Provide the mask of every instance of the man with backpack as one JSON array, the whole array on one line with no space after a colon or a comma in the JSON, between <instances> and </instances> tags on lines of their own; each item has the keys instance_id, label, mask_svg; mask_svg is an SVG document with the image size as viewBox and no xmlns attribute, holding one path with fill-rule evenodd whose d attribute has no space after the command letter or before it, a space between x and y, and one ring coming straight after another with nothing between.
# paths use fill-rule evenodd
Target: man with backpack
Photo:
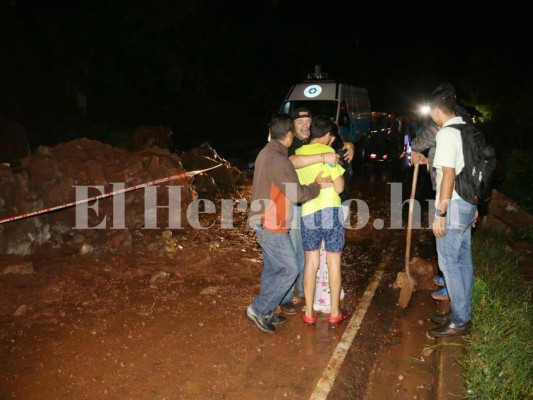
<instances>
[{"instance_id":1,"label":"man with backpack","mask_svg":"<svg viewBox=\"0 0 533 400\"><path fill-rule=\"evenodd\" d=\"M436 180L437 170L433 168L436 144L436 136L439 128L435 122L430 119L420 130L417 135L411 142L411 164L428 164L433 193L436 191ZM432 297L436 300L449 300L449 297L444 278L440 276L436 276L433 281L440 288L436 291L432 293ZM456 104L455 109L455 115L461 117L467 126L474 127L473 123L468 116L466 110ZM449 89L455 96L455 88L450 83L443 83L437 89ZM443 322L442 316L436 314L429 317L433 321L439 323ZM428 151L428 155L426 158L422 153Z\"/></svg>"},{"instance_id":2,"label":"man with backpack","mask_svg":"<svg viewBox=\"0 0 533 400\"><path fill-rule=\"evenodd\" d=\"M449 297L451 311L449 317L444 319L440 325L428 332L431 337L443 337L468 334L471 328L471 303L473 287L473 267L471 249L471 227L477 217L477 209L476 205L466 201L457 193L455 185L456 178L461 172L465 166L465 160L463 152L463 145L460 127L466 123L455 111L455 92L449 89L451 85L440 85L433 93L430 106L432 119L440 128L436 136L436 146L433 166L436 170L436 210L433 225L433 229L436 239L439 266L443 273L445 279Z\"/></svg>"}]
</instances>

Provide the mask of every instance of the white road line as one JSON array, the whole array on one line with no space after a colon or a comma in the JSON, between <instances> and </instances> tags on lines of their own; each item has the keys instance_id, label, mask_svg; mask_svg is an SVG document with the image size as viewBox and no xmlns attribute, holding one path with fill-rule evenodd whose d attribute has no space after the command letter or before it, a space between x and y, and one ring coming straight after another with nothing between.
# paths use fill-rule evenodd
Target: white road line
<instances>
[{"instance_id":1,"label":"white road line","mask_svg":"<svg viewBox=\"0 0 533 400\"><path fill-rule=\"evenodd\" d=\"M336 378L344 361L346 355L359 329L377 288L384 273L385 266L390 259L390 251L382 262L380 263L372 279L368 285L350 321L343 334L343 335L327 365L309 400L325 400L329 394Z\"/></svg>"}]
</instances>

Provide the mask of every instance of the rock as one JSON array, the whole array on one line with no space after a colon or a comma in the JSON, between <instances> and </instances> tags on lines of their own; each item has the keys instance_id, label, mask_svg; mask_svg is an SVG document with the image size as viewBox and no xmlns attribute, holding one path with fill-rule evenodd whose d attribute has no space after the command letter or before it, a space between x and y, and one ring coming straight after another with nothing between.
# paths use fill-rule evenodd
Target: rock
<instances>
[{"instance_id":1,"label":"rock","mask_svg":"<svg viewBox=\"0 0 533 400\"><path fill-rule=\"evenodd\" d=\"M38 146L36 150L35 149L35 154L46 156L53 156L53 151L50 147L46 146Z\"/></svg>"},{"instance_id":2,"label":"rock","mask_svg":"<svg viewBox=\"0 0 533 400\"><path fill-rule=\"evenodd\" d=\"M429 357L434 353L435 349L434 347L425 347L422 351L422 353L421 353L424 358L428 358Z\"/></svg>"},{"instance_id":3,"label":"rock","mask_svg":"<svg viewBox=\"0 0 533 400\"><path fill-rule=\"evenodd\" d=\"M14 317L18 317L24 315L27 311L27 305L24 304L24 305L19 306L15 312L13 314Z\"/></svg>"},{"instance_id":4,"label":"rock","mask_svg":"<svg viewBox=\"0 0 533 400\"><path fill-rule=\"evenodd\" d=\"M150 280L150 283L153 283L161 279L166 279L170 277L171 273L162 271L160 271L152 276Z\"/></svg>"},{"instance_id":5,"label":"rock","mask_svg":"<svg viewBox=\"0 0 533 400\"><path fill-rule=\"evenodd\" d=\"M199 198L206 198L206 197L210 198L214 197L219 193L219 189L213 177L205 173L197 175L194 179L194 185L195 189L198 194Z\"/></svg>"},{"instance_id":6,"label":"rock","mask_svg":"<svg viewBox=\"0 0 533 400\"><path fill-rule=\"evenodd\" d=\"M504 207L503 207L506 212L516 212L517 210L517 208L513 205L509 203L504 203Z\"/></svg>"},{"instance_id":7,"label":"rock","mask_svg":"<svg viewBox=\"0 0 533 400\"><path fill-rule=\"evenodd\" d=\"M494 189L491 193L491 199L488 205L487 215L482 218L481 223L486 225L489 228L504 233L508 238L512 238L521 232L526 227L533 224L533 216L521 208L517 203L500 192Z\"/></svg>"},{"instance_id":8,"label":"rock","mask_svg":"<svg viewBox=\"0 0 533 400\"><path fill-rule=\"evenodd\" d=\"M71 230L71 228L64 224L58 223L57 223L51 226L51 232L54 233L58 233L56 234L63 235L69 233Z\"/></svg>"},{"instance_id":9,"label":"rock","mask_svg":"<svg viewBox=\"0 0 533 400\"><path fill-rule=\"evenodd\" d=\"M93 246L87 243L85 243L80 247L79 254L82 255L86 255L94 251L94 250Z\"/></svg>"},{"instance_id":10,"label":"rock","mask_svg":"<svg viewBox=\"0 0 533 400\"><path fill-rule=\"evenodd\" d=\"M203 142L203 143L196 147L192 149L192 152L200 156L209 158L213 160L222 162L226 162L226 160L221 157L220 156L214 148L207 142Z\"/></svg>"},{"instance_id":11,"label":"rock","mask_svg":"<svg viewBox=\"0 0 533 400\"><path fill-rule=\"evenodd\" d=\"M217 286L210 286L205 288L200 291L200 295L213 295L218 293L219 289L219 287Z\"/></svg>"},{"instance_id":12,"label":"rock","mask_svg":"<svg viewBox=\"0 0 533 400\"><path fill-rule=\"evenodd\" d=\"M7 218L21 216L30 211L38 210L43 207L43 202L31 187L31 176L28 171L21 168L15 170L9 167L4 166L0 166L0 179L1 197L0 218ZM49 239L49 229L45 218L41 217L31 217L18 219L0 225L0 254L11 254L24 256L32 253L34 245L40 245Z\"/></svg>"},{"instance_id":13,"label":"rock","mask_svg":"<svg viewBox=\"0 0 533 400\"><path fill-rule=\"evenodd\" d=\"M198 154L195 149L192 149L186 152L185 152L182 158L182 162L184 167L187 171L201 170L213 167L221 163L221 162L205 156Z\"/></svg>"},{"instance_id":14,"label":"rock","mask_svg":"<svg viewBox=\"0 0 533 400\"><path fill-rule=\"evenodd\" d=\"M170 253L176 253L177 251L181 246L178 245L175 241L171 240L170 240L165 244L164 248L165 252Z\"/></svg>"},{"instance_id":15,"label":"rock","mask_svg":"<svg viewBox=\"0 0 533 400\"><path fill-rule=\"evenodd\" d=\"M172 236L173 234L171 230L164 230L161 235L163 239L169 240Z\"/></svg>"},{"instance_id":16,"label":"rock","mask_svg":"<svg viewBox=\"0 0 533 400\"><path fill-rule=\"evenodd\" d=\"M214 149L207 143L203 144L186 152L185 152L182 158L183 166L189 171L200 170L213 167L222 164L221 166L212 170L206 173L213 178L220 191L226 191L234 189L236 185L245 179L245 175L227 161L218 155Z\"/></svg>"},{"instance_id":17,"label":"rock","mask_svg":"<svg viewBox=\"0 0 533 400\"><path fill-rule=\"evenodd\" d=\"M513 236L513 230L508 224L501 220L497 217L493 215L485 215L481 221L481 225L485 226L490 230L504 234L505 236L509 238Z\"/></svg>"},{"instance_id":18,"label":"rock","mask_svg":"<svg viewBox=\"0 0 533 400\"><path fill-rule=\"evenodd\" d=\"M132 238L131 234L129 230L114 230L110 235L109 243L116 251L123 252L128 252L132 250Z\"/></svg>"},{"instance_id":19,"label":"rock","mask_svg":"<svg viewBox=\"0 0 533 400\"><path fill-rule=\"evenodd\" d=\"M33 265L31 261L24 261L26 262L22 262L7 266L3 269L2 274L2 275L13 274L31 274L34 272Z\"/></svg>"},{"instance_id":20,"label":"rock","mask_svg":"<svg viewBox=\"0 0 533 400\"><path fill-rule=\"evenodd\" d=\"M218 186L220 190L224 191L228 191L234 189L238 182L240 181L242 173L236 168L225 164L220 167L208 172L207 173L213 177Z\"/></svg>"},{"instance_id":21,"label":"rock","mask_svg":"<svg viewBox=\"0 0 533 400\"><path fill-rule=\"evenodd\" d=\"M418 257L413 257L411 261L409 266L411 275L415 279L416 283L416 289L421 290L434 291L436 286L433 283L433 279L434 275L438 273L438 266L436 262Z\"/></svg>"}]
</instances>

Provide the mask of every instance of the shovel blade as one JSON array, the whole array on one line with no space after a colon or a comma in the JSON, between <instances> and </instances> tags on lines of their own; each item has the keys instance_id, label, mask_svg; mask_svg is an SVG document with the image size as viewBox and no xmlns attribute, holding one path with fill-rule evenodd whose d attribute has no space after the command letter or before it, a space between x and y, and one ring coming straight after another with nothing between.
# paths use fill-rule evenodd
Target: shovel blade
<instances>
[{"instance_id":1,"label":"shovel blade","mask_svg":"<svg viewBox=\"0 0 533 400\"><path fill-rule=\"evenodd\" d=\"M398 273L396 283L401 288L398 302L401 308L403 309L407 307L413 291L413 286L410 281L406 273L403 272Z\"/></svg>"}]
</instances>

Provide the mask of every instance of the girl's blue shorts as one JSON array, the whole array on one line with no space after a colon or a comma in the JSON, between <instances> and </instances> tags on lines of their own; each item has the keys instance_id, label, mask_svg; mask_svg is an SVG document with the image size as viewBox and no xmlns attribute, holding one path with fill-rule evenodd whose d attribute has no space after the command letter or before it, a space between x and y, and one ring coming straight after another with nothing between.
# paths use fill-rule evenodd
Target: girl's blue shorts
<instances>
[{"instance_id":1,"label":"girl's blue shorts","mask_svg":"<svg viewBox=\"0 0 533 400\"><path fill-rule=\"evenodd\" d=\"M340 208L336 207L323 209L311 214L302 217L301 222L301 231L304 251L312 251L320 249L322 240L325 240L325 248L327 252L336 253L342 252L345 241L345 236L344 219Z\"/></svg>"}]
</instances>

